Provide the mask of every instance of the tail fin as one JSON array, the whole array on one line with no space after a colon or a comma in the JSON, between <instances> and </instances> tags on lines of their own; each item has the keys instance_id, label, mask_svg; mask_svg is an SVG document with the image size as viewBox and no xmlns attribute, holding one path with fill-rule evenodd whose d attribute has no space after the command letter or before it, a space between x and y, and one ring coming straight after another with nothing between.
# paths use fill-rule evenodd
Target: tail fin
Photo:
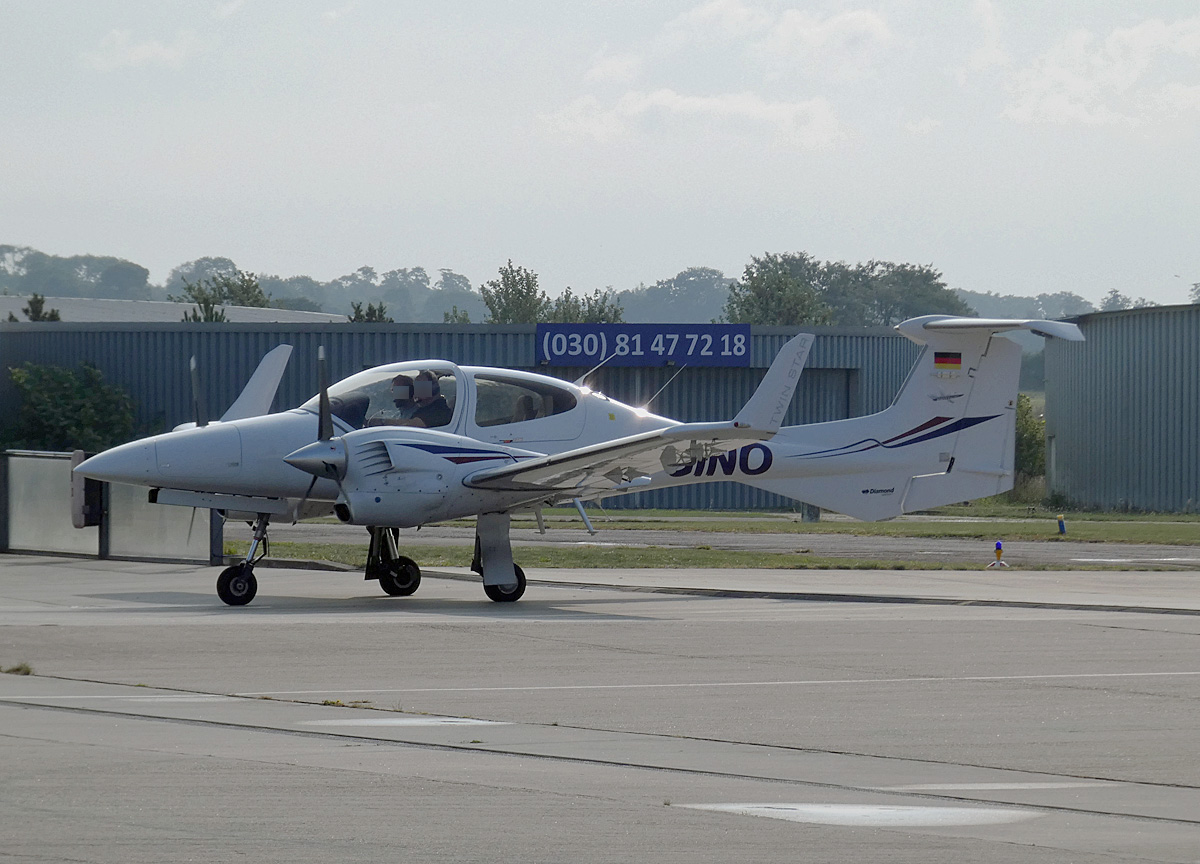
<instances>
[{"instance_id":1,"label":"tail fin","mask_svg":"<svg viewBox=\"0 0 1200 864\"><path fill-rule=\"evenodd\" d=\"M783 429L774 440L774 470L742 482L866 520L884 519L925 508L997 494L1012 488L1016 403L1021 355L1020 346L996 333L1021 328L1072 341L1083 339L1077 327L1061 322L993 320L928 316L904 322L895 329L925 348L893 404L883 412L865 417Z\"/></svg>"},{"instance_id":2,"label":"tail fin","mask_svg":"<svg viewBox=\"0 0 1200 864\"><path fill-rule=\"evenodd\" d=\"M292 351L292 345L282 344L267 353L262 359L241 393L221 418L222 422L248 418L269 413L275 395Z\"/></svg>"}]
</instances>

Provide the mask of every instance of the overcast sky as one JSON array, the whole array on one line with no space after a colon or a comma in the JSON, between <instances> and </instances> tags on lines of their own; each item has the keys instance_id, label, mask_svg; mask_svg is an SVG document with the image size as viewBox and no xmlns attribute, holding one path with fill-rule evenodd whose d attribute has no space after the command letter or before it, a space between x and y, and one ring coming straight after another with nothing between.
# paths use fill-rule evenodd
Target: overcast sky
<instances>
[{"instance_id":1,"label":"overcast sky","mask_svg":"<svg viewBox=\"0 0 1200 864\"><path fill-rule=\"evenodd\" d=\"M159 283L172 266L202 256L227 256L249 271L330 279L362 266L452 268L480 284L508 259L538 272L546 290L634 287L700 264L738 275L752 254L802 250L829 260L933 263L951 287L1022 294L1067 290L1096 301L1111 288L1162 303L1182 303L1200 272L1200 3L1145 0L790 2L715 0L711 2L320 0L198 2L0 1L0 241L58 254L110 254L140 262Z\"/></svg>"}]
</instances>

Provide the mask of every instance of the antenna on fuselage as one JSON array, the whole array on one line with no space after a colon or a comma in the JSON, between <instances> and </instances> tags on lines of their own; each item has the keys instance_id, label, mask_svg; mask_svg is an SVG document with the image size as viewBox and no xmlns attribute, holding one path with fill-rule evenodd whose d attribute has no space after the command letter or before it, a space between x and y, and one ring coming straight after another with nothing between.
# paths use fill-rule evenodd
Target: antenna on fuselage
<instances>
[{"instance_id":1,"label":"antenna on fuselage","mask_svg":"<svg viewBox=\"0 0 1200 864\"><path fill-rule=\"evenodd\" d=\"M687 364L683 364L671 377L642 407L644 409L648 409L650 405L679 375L687 366Z\"/></svg>"},{"instance_id":2,"label":"antenna on fuselage","mask_svg":"<svg viewBox=\"0 0 1200 864\"><path fill-rule=\"evenodd\" d=\"M584 383L588 377L603 366L616 355L615 349L614 352L604 359L582 376L581 376L573 382L575 386L586 386Z\"/></svg>"}]
</instances>

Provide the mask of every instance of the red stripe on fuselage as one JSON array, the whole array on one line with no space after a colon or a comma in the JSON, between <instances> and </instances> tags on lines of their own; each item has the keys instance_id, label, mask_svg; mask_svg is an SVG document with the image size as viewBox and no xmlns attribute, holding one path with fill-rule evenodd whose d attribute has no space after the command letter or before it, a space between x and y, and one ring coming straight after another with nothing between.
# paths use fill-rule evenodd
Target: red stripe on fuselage
<instances>
[{"instance_id":1,"label":"red stripe on fuselage","mask_svg":"<svg viewBox=\"0 0 1200 864\"><path fill-rule=\"evenodd\" d=\"M915 434L952 419L948 417L936 417L921 425L880 443L886 445L905 437Z\"/></svg>"}]
</instances>

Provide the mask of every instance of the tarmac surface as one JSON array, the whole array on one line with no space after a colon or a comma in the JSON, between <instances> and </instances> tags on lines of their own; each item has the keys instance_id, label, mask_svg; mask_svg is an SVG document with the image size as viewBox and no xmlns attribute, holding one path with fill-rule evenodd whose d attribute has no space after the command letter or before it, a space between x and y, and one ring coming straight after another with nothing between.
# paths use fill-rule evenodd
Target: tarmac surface
<instances>
[{"instance_id":1,"label":"tarmac surface","mask_svg":"<svg viewBox=\"0 0 1200 864\"><path fill-rule=\"evenodd\" d=\"M261 569L259 597L247 608L224 607L214 596L215 567L0 555L0 668L29 663L33 675L0 674L0 860L112 862L214 861L833 862L1194 862L1200 859L1200 572L847 571L528 571L530 588L517 604L492 604L463 570L426 575L415 597L388 598L357 574Z\"/></svg>"}]
</instances>

